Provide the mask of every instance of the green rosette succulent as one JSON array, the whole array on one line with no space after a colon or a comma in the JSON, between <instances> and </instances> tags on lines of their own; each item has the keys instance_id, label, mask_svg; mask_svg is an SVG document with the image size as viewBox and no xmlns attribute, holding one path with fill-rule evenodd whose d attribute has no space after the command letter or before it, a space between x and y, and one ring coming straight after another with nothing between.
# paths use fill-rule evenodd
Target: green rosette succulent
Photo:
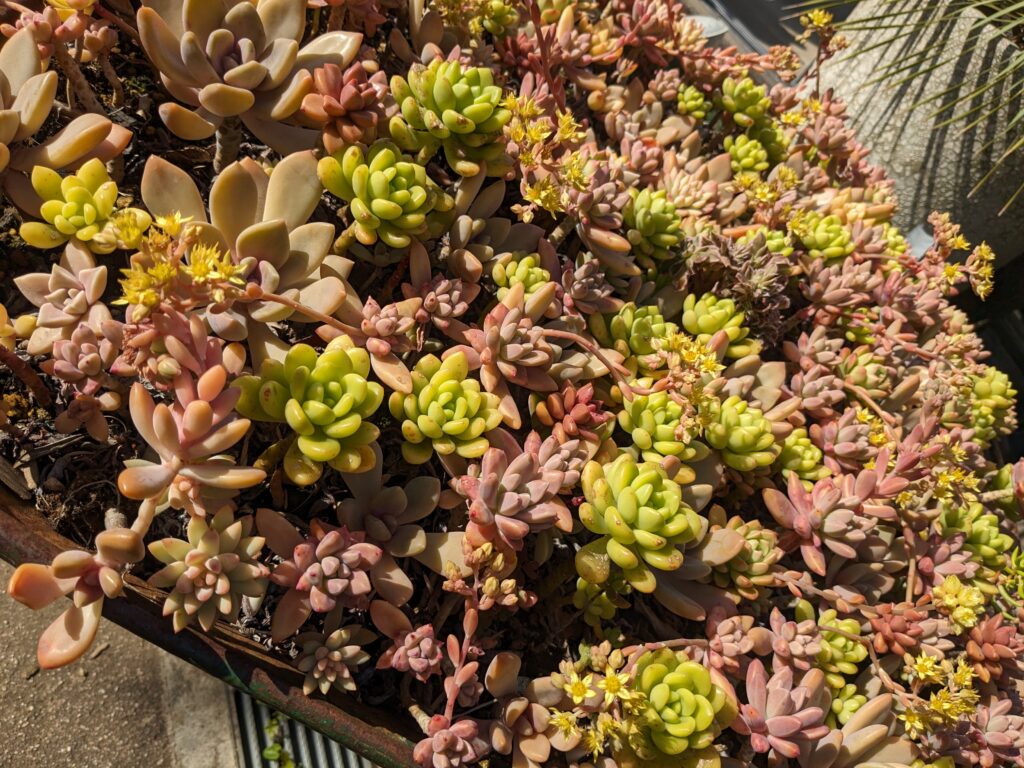
<instances>
[{"instance_id":1,"label":"green rosette succulent","mask_svg":"<svg viewBox=\"0 0 1024 768\"><path fill-rule=\"evenodd\" d=\"M490 0L484 5L482 27L496 37L503 37L513 33L514 29L519 23L519 14L515 7L501 0Z\"/></svg>"},{"instance_id":2,"label":"green rosette succulent","mask_svg":"<svg viewBox=\"0 0 1024 768\"><path fill-rule=\"evenodd\" d=\"M941 533L947 537L961 532L965 536L964 546L971 554L971 559L988 569L1001 571L1006 563L1007 554L1014 546L1014 538L1001 530L998 516L987 510L980 502L969 502L961 506L950 502L942 502L940 506L941 513L936 522Z\"/></svg>"},{"instance_id":3,"label":"green rosette succulent","mask_svg":"<svg viewBox=\"0 0 1024 768\"><path fill-rule=\"evenodd\" d=\"M699 89L692 85L686 85L680 87L677 98L677 110L680 115L689 116L697 120L703 120L710 109L712 105L706 98L704 93Z\"/></svg>"},{"instance_id":4,"label":"green rosette succulent","mask_svg":"<svg viewBox=\"0 0 1024 768\"><path fill-rule=\"evenodd\" d=\"M263 361L258 375L241 376L232 383L241 393L236 409L242 415L254 420L286 423L297 434L284 457L284 470L290 480L299 485L309 485L320 478L323 463L344 472L367 471L375 466L376 458L371 445L379 435L379 429L367 419L374 414L383 401L384 389L379 383L368 381L371 361L365 349L356 346L348 336L342 335L331 341L321 355L307 344L296 344L288 352L283 362L270 359Z\"/></svg>"},{"instance_id":5,"label":"green rosette succulent","mask_svg":"<svg viewBox=\"0 0 1024 768\"><path fill-rule=\"evenodd\" d=\"M623 355L627 362L645 372L654 372L645 363L652 362L648 358L658 350L659 343L666 340L678 331L676 324L665 320L656 306L652 305L637 307L635 303L629 302L621 307L618 312L609 319L599 314L591 315L589 323L590 330L598 341Z\"/></svg>"},{"instance_id":6,"label":"green rosette succulent","mask_svg":"<svg viewBox=\"0 0 1024 768\"><path fill-rule=\"evenodd\" d=\"M705 440L714 448L721 452L723 461L732 468L742 472L747 472L772 465L779 452L779 446L775 443L771 422L763 416L762 412L737 396L732 396L723 401L713 400L708 406L710 423L705 426Z\"/></svg>"},{"instance_id":7,"label":"green rosette succulent","mask_svg":"<svg viewBox=\"0 0 1024 768\"><path fill-rule=\"evenodd\" d=\"M416 151L421 162L426 162L441 146L449 166L462 176L475 176L483 170L490 176L503 176L509 166L506 158L502 130L511 117L511 112L501 104L503 97L502 89L494 83L491 70L483 67L464 68L460 62L436 59L428 65L413 64L406 78L396 75L391 80L391 90L401 112L390 121L391 137L406 151Z\"/></svg>"},{"instance_id":8,"label":"green rosette succulent","mask_svg":"<svg viewBox=\"0 0 1024 768\"><path fill-rule=\"evenodd\" d=\"M42 166L34 166L31 176L32 187L42 202L39 213L44 222L26 222L21 225L19 235L31 246L42 249L53 249L73 239L95 253L110 253L117 247L119 238L112 221L118 190L116 183L110 179L103 162L95 158L83 164L75 173L62 177L55 170ZM150 215L140 209L124 209L137 217L140 229L145 230L151 221Z\"/></svg>"},{"instance_id":9,"label":"green rosette succulent","mask_svg":"<svg viewBox=\"0 0 1024 768\"><path fill-rule=\"evenodd\" d=\"M790 142L781 124L774 120L768 120L748 131L748 135L759 142L766 152L770 165L777 165L785 161L789 155L789 146Z\"/></svg>"},{"instance_id":10,"label":"green rosette succulent","mask_svg":"<svg viewBox=\"0 0 1024 768\"><path fill-rule=\"evenodd\" d=\"M469 378L469 364L464 352L457 352L442 361L434 355L427 355L418 361L412 373L413 389L411 394L391 393L388 405L393 418L402 419L402 433L405 440L402 446L403 457L409 464L422 464L429 460L433 452L443 455L455 454L468 459L480 458L490 445L485 433L498 427L502 420L498 396L481 390L479 381Z\"/></svg>"},{"instance_id":11,"label":"green rosette succulent","mask_svg":"<svg viewBox=\"0 0 1024 768\"><path fill-rule=\"evenodd\" d=\"M499 301L504 299L510 289L517 284L523 284L526 296L535 292L551 281L551 276L549 271L540 266L540 258L538 254L519 251L505 254L496 261L492 269L492 278L498 287L497 294Z\"/></svg>"},{"instance_id":12,"label":"green rosette succulent","mask_svg":"<svg viewBox=\"0 0 1024 768\"><path fill-rule=\"evenodd\" d=\"M738 310L733 299L721 299L710 293L706 293L698 299L695 294L690 294L684 299L681 323L684 329L702 343L707 343L718 331L724 331L730 340L725 353L727 357L738 358L757 353L762 348L759 341L749 338L750 331L743 323L746 314Z\"/></svg>"},{"instance_id":13,"label":"green rosette succulent","mask_svg":"<svg viewBox=\"0 0 1024 768\"><path fill-rule=\"evenodd\" d=\"M855 245L852 241L851 235L837 215L831 215L823 216L815 211L807 215L799 234L802 244L812 258L819 258L829 262L838 261L844 259L854 251Z\"/></svg>"},{"instance_id":14,"label":"green rosette succulent","mask_svg":"<svg viewBox=\"0 0 1024 768\"><path fill-rule=\"evenodd\" d=\"M716 94L715 99L716 106L728 113L736 124L744 128L750 128L764 121L771 106L771 102L767 95L765 86L756 84L751 78L745 77L737 80L730 77L723 82L720 94Z\"/></svg>"},{"instance_id":15,"label":"green rosette succulent","mask_svg":"<svg viewBox=\"0 0 1024 768\"><path fill-rule=\"evenodd\" d=\"M647 743L638 745L637 755L645 759L656 759L660 755L674 756L708 747L736 714L736 707L726 690L715 683L709 670L689 658L684 652L664 648L644 653L636 663L635 689L644 695L645 706L638 716L640 729Z\"/></svg>"},{"instance_id":16,"label":"green rosette succulent","mask_svg":"<svg viewBox=\"0 0 1024 768\"><path fill-rule=\"evenodd\" d=\"M975 430L976 438L987 443L995 439L998 435L1009 433L1013 427L1013 411L1017 392L1006 374L993 366L987 366L983 375L973 377L973 385L971 395L971 425Z\"/></svg>"},{"instance_id":17,"label":"green rosette succulent","mask_svg":"<svg viewBox=\"0 0 1024 768\"><path fill-rule=\"evenodd\" d=\"M630 586L619 575L615 575L603 584L593 584L582 578L578 578L573 598L573 606L583 612L583 619L590 626L600 630L603 623L613 619L618 609L629 608L629 603L620 595L631 591Z\"/></svg>"},{"instance_id":18,"label":"green rosette succulent","mask_svg":"<svg viewBox=\"0 0 1024 768\"><path fill-rule=\"evenodd\" d=\"M393 142L378 139L365 154L359 145L354 145L334 155L322 158L318 165L318 175L325 188L348 203L353 222L349 230L362 245L373 245L379 239L392 248L407 248L413 239L431 234L431 213L449 211L455 202L429 178L424 167L403 154Z\"/></svg>"},{"instance_id":19,"label":"green rosette succulent","mask_svg":"<svg viewBox=\"0 0 1024 768\"><path fill-rule=\"evenodd\" d=\"M839 619L836 609L828 609L820 614L816 621L821 631L821 647L813 663L824 672L829 687L834 691L843 689L847 684L845 677L858 674L858 665L869 655L865 645L849 636L859 637L861 633L860 623L854 618ZM799 600L794 612L797 621L815 620L815 613L813 606L805 600Z\"/></svg>"},{"instance_id":20,"label":"green rosette succulent","mask_svg":"<svg viewBox=\"0 0 1024 768\"><path fill-rule=\"evenodd\" d=\"M611 562L622 569L626 580L637 590L646 593L654 592L656 581L652 568L670 572L683 564L683 555L677 546L694 540L703 528L703 521L682 499L680 488L659 465L651 462L637 463L631 455L624 453L609 464L590 461L582 472L582 485L586 501L579 507L579 516L585 527L602 537L579 551L576 558L577 571L590 583L603 584L609 579Z\"/></svg>"},{"instance_id":21,"label":"green rosette succulent","mask_svg":"<svg viewBox=\"0 0 1024 768\"><path fill-rule=\"evenodd\" d=\"M684 462L700 460L708 454L708 447L696 440L697 426L680 403L673 399L668 391L656 391L649 394L636 395L631 399L625 400L617 418L620 427L630 434L633 443L643 460L657 463L667 456L673 456ZM654 384L653 379L643 378L634 383L638 390L649 390Z\"/></svg>"},{"instance_id":22,"label":"green rosette succulent","mask_svg":"<svg viewBox=\"0 0 1024 768\"><path fill-rule=\"evenodd\" d=\"M682 221L673 203L668 199L666 191L647 188L641 191L630 189L630 200L623 209L623 220L627 238L634 248L641 256L658 261L669 259L672 255L671 249L680 242Z\"/></svg>"},{"instance_id":23,"label":"green rosette succulent","mask_svg":"<svg viewBox=\"0 0 1024 768\"><path fill-rule=\"evenodd\" d=\"M741 535L744 540L744 546L733 558L712 568L711 578L718 587L734 593L743 599L753 601L758 599L764 589L775 584L775 578L771 572L773 566L781 559L783 552L778 546L777 534L772 530L764 528L758 520L745 521L737 516L733 516L724 527Z\"/></svg>"},{"instance_id":24,"label":"green rosette succulent","mask_svg":"<svg viewBox=\"0 0 1024 768\"><path fill-rule=\"evenodd\" d=\"M828 476L831 472L822 463L823 455L822 450L811 441L805 428L795 428L784 440L780 452L775 464L777 470L787 479L791 473L795 473L809 491L813 483Z\"/></svg>"},{"instance_id":25,"label":"green rosette succulent","mask_svg":"<svg viewBox=\"0 0 1024 768\"><path fill-rule=\"evenodd\" d=\"M726 136L724 143L724 149L730 154L730 163L734 174L738 175L742 173L759 173L769 168L768 152L759 140L748 137L743 134L736 136Z\"/></svg>"}]
</instances>

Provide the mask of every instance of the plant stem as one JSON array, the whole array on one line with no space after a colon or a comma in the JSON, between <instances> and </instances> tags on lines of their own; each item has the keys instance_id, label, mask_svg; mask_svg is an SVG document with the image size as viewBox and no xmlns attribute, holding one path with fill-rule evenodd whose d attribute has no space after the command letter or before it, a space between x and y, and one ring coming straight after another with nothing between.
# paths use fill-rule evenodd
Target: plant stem
<instances>
[{"instance_id":1,"label":"plant stem","mask_svg":"<svg viewBox=\"0 0 1024 768\"><path fill-rule=\"evenodd\" d=\"M4 365L25 384L39 404L43 406L48 406L52 404L52 396L41 378L31 366L14 352L0 345L0 362Z\"/></svg>"},{"instance_id":2,"label":"plant stem","mask_svg":"<svg viewBox=\"0 0 1024 768\"><path fill-rule=\"evenodd\" d=\"M98 56L99 64L104 75L111 87L113 92L112 97L112 106L119 108L124 106L125 102L125 92L119 77L110 61L109 53L103 53Z\"/></svg>"},{"instance_id":3,"label":"plant stem","mask_svg":"<svg viewBox=\"0 0 1024 768\"><path fill-rule=\"evenodd\" d=\"M557 247L573 229L577 222L575 217L570 215L566 215L547 238L550 243L553 247Z\"/></svg>"},{"instance_id":4,"label":"plant stem","mask_svg":"<svg viewBox=\"0 0 1024 768\"><path fill-rule=\"evenodd\" d=\"M235 117L229 117L224 119L216 133L216 140L215 155L213 165L215 172L220 173L228 165L237 159L241 140L241 128L239 119Z\"/></svg>"},{"instance_id":5,"label":"plant stem","mask_svg":"<svg viewBox=\"0 0 1024 768\"><path fill-rule=\"evenodd\" d=\"M69 54L65 45L58 43L53 46L53 56L58 66L67 79L69 106L72 102L72 93L74 98L87 111L99 114L106 115L106 111L87 81L76 59ZM82 50L80 45L78 52Z\"/></svg>"},{"instance_id":6,"label":"plant stem","mask_svg":"<svg viewBox=\"0 0 1024 768\"><path fill-rule=\"evenodd\" d=\"M331 316L322 313L291 299L277 294L266 292L254 284L250 284L246 292L246 298L253 301L258 300L269 301L283 305L310 317L347 335L353 333L356 329Z\"/></svg>"}]
</instances>

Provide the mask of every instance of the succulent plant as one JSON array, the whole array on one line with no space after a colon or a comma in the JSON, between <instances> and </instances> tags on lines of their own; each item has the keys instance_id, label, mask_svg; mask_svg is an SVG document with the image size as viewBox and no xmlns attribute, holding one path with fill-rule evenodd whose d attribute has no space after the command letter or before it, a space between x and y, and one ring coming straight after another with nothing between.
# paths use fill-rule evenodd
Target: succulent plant
<instances>
[{"instance_id":1,"label":"succulent plant","mask_svg":"<svg viewBox=\"0 0 1024 768\"><path fill-rule=\"evenodd\" d=\"M940 610L950 618L954 634L960 634L978 624L979 616L984 610L985 598L981 590L976 587L964 583L955 575L947 575L932 591L933 601Z\"/></svg>"},{"instance_id":2,"label":"succulent plant","mask_svg":"<svg viewBox=\"0 0 1024 768\"><path fill-rule=\"evenodd\" d=\"M746 679L747 701L739 703L739 714L731 727L742 735L749 736L752 749L758 754L771 753L782 758L796 759L800 754L802 746L823 738L831 730L824 722L830 703L830 698L821 670L808 671L797 683L792 667L784 666L774 671L770 678L760 659L754 659L747 668Z\"/></svg>"},{"instance_id":3,"label":"succulent plant","mask_svg":"<svg viewBox=\"0 0 1024 768\"><path fill-rule=\"evenodd\" d=\"M426 236L429 226L428 216L434 211L444 211L451 208L451 200L426 174L425 168L404 154L391 141L379 140L372 144L366 152L358 145L349 146L341 153L322 158L318 165L318 175L327 190L348 202L352 221L349 231L361 244L372 245L379 239L392 248L407 248L414 237Z\"/></svg>"},{"instance_id":4,"label":"succulent plant","mask_svg":"<svg viewBox=\"0 0 1024 768\"><path fill-rule=\"evenodd\" d=\"M15 284L22 293L39 311L34 330L28 340L27 351L30 355L49 354L55 341L69 339L82 321L96 332L100 332L103 323L112 319L110 312L101 300L106 287L107 267L96 265L89 250L74 242L69 242L59 262L53 266L50 273L30 273L15 278Z\"/></svg>"},{"instance_id":5,"label":"succulent plant","mask_svg":"<svg viewBox=\"0 0 1024 768\"><path fill-rule=\"evenodd\" d=\"M194 141L209 138L228 121L239 118L253 134L282 153L312 147L318 134L283 122L294 116L313 87L312 69L330 63L345 68L357 54L363 35L345 31L326 32L299 48L305 32L305 0L283 0L258 7L250 4L225 4L204 10L184 0L174 0L144 5L136 15L142 47L155 66L170 94L193 109L168 101L160 105L160 117L171 132L186 140ZM223 166L236 159L229 153L224 159Z\"/></svg>"},{"instance_id":6,"label":"succulent plant","mask_svg":"<svg viewBox=\"0 0 1024 768\"><path fill-rule=\"evenodd\" d=\"M819 214L813 213L807 216L798 235L804 247L812 258L821 259L827 262L833 262L844 259L854 251L855 247L849 232L837 215L822 216Z\"/></svg>"},{"instance_id":7,"label":"succulent plant","mask_svg":"<svg viewBox=\"0 0 1024 768\"><path fill-rule=\"evenodd\" d=\"M585 456L578 441L572 440L562 443L553 437L543 441L535 431L527 437L523 448L507 433L497 430L489 435L490 445L478 465L470 465L466 474L455 477L451 486L461 495L465 497L469 506L469 522L466 527L467 541L475 547L491 542L516 550L521 549L523 540L529 532L539 532L555 526L564 531L572 531L572 514L558 495L562 489L578 483Z\"/></svg>"},{"instance_id":8,"label":"succulent plant","mask_svg":"<svg viewBox=\"0 0 1024 768\"><path fill-rule=\"evenodd\" d=\"M507 167L501 130L511 117L510 111L502 104L503 92L494 82L491 70L481 67L463 67L460 62L436 59L428 65L413 64L405 78L397 74L391 78L391 89L401 113L391 119L391 135L404 150L418 152L417 158L424 163L441 147L450 167L462 176L474 176L484 170L488 175L503 176Z\"/></svg>"},{"instance_id":9,"label":"succulent plant","mask_svg":"<svg viewBox=\"0 0 1024 768\"><path fill-rule=\"evenodd\" d=\"M639 394L630 399L626 399L618 415L618 425L629 434L635 447L644 461L658 463L666 456L673 456L684 462L704 459L708 453L707 446L695 439L699 431L699 425L693 415L667 390L659 390L644 394ZM652 379L641 379L634 382L640 391L650 390L654 383Z\"/></svg>"},{"instance_id":10,"label":"succulent plant","mask_svg":"<svg viewBox=\"0 0 1024 768\"><path fill-rule=\"evenodd\" d=\"M627 581L639 591L649 593L655 589L655 575L651 568L670 571L683 565L683 553L676 547L694 540L702 529L704 521L682 500L680 488L659 465L649 462L639 463L625 452L611 463L603 465L596 461L589 462L582 472L582 485L587 501L579 507L579 518L587 528L602 537L578 551L576 559L577 569L582 577L592 583L601 584L609 579L611 562L623 570Z\"/></svg>"},{"instance_id":11,"label":"succulent plant","mask_svg":"<svg viewBox=\"0 0 1024 768\"><path fill-rule=\"evenodd\" d=\"M112 217L118 194L117 186L110 178L102 162L95 158L83 164L75 173L61 178L59 173L44 166L35 166L32 171L32 186L41 201L38 212L45 222L25 222L18 232L24 240L34 247L48 249L60 246L72 239L95 253L107 253L117 248L117 236ZM133 213L146 220L150 217L147 213L134 208Z\"/></svg>"},{"instance_id":12,"label":"succulent plant","mask_svg":"<svg viewBox=\"0 0 1024 768\"><path fill-rule=\"evenodd\" d=\"M328 62L313 71L313 90L303 97L300 108L302 118L317 126L322 126L324 148L330 154L343 152L346 146L357 144L371 145L379 136L387 116L387 102L390 94L386 76L381 70L370 74L360 61L343 69L335 63Z\"/></svg>"},{"instance_id":13,"label":"succulent plant","mask_svg":"<svg viewBox=\"0 0 1024 768\"><path fill-rule=\"evenodd\" d=\"M338 612L328 616L323 632L315 631L296 635L295 641L300 651L294 662L299 671L305 673L303 692L308 696L317 689L326 696L332 687L340 691L354 692L357 688L351 672L372 658L363 648L378 637L366 628L358 625L338 626L342 615Z\"/></svg>"},{"instance_id":14,"label":"succulent plant","mask_svg":"<svg viewBox=\"0 0 1024 768\"><path fill-rule=\"evenodd\" d=\"M163 614L172 616L174 629L177 633L196 620L205 632L210 630L219 614L230 622L236 620L243 598L262 598L270 571L256 559L263 548L265 538L252 535L253 521L251 516L235 518L233 505L225 504L209 518L192 517L187 525L187 541L165 537L149 544L149 552L165 565L148 580L152 586L171 589L164 603Z\"/></svg>"},{"instance_id":15,"label":"succulent plant","mask_svg":"<svg viewBox=\"0 0 1024 768\"><path fill-rule=\"evenodd\" d=\"M705 439L710 446L721 452L723 461L729 466L741 472L748 472L758 467L767 467L775 461L780 449L774 438L771 425L759 409L751 407L748 402L737 396L732 396L723 401L712 400L708 408L708 416L710 423L706 425L704 433Z\"/></svg>"},{"instance_id":16,"label":"succulent plant","mask_svg":"<svg viewBox=\"0 0 1024 768\"><path fill-rule=\"evenodd\" d=\"M744 173L753 173L758 174L770 168L767 151L761 142L744 134L735 137L727 136L724 141L724 148L730 154L732 172L738 176Z\"/></svg>"},{"instance_id":17,"label":"succulent plant","mask_svg":"<svg viewBox=\"0 0 1024 768\"><path fill-rule=\"evenodd\" d=\"M530 295L550 283L551 279L551 273L541 265L541 258L539 254L530 254L522 252L513 252L505 254L494 262L491 275L494 282L498 287L497 296L499 300L504 299L513 285L522 284L526 295Z\"/></svg>"},{"instance_id":18,"label":"succulent plant","mask_svg":"<svg viewBox=\"0 0 1024 768\"><path fill-rule=\"evenodd\" d=\"M717 332L724 331L728 335L727 357L741 358L759 352L761 347L760 342L749 338L750 329L743 325L745 314L738 310L734 300L727 298L719 298L710 292L698 298L695 294L690 294L684 299L681 326L701 343L707 343Z\"/></svg>"},{"instance_id":19,"label":"succulent plant","mask_svg":"<svg viewBox=\"0 0 1024 768\"><path fill-rule=\"evenodd\" d=\"M1013 428L1015 423L1013 409L1016 396L1016 392L1006 374L992 366L986 366L983 375L974 377L971 398L971 423L976 431L976 437L980 440L987 442L994 440L997 435L1004 434Z\"/></svg>"},{"instance_id":20,"label":"succulent plant","mask_svg":"<svg viewBox=\"0 0 1024 768\"><path fill-rule=\"evenodd\" d=\"M34 135L44 123L51 110L57 87L58 73L44 71L31 29L21 29L14 32L0 50L0 93L0 110L12 116L6 120L0 135L0 172L5 171L11 160L11 146Z\"/></svg>"},{"instance_id":21,"label":"succulent plant","mask_svg":"<svg viewBox=\"0 0 1024 768\"><path fill-rule=\"evenodd\" d=\"M796 428L784 440L776 464L784 478L788 478L789 474L794 474L804 482L806 487L830 475L830 470L822 463L823 455L822 450L812 442L804 428Z\"/></svg>"},{"instance_id":22,"label":"succulent plant","mask_svg":"<svg viewBox=\"0 0 1024 768\"><path fill-rule=\"evenodd\" d=\"M475 763L489 751L491 745L480 735L477 721L466 718L453 723L443 715L436 715L430 720L427 730L427 736L416 745L413 752L413 757L419 768L459 768Z\"/></svg>"},{"instance_id":23,"label":"succulent plant","mask_svg":"<svg viewBox=\"0 0 1024 768\"><path fill-rule=\"evenodd\" d=\"M379 429L368 421L383 401L384 391L381 385L368 381L370 364L366 351L357 347L347 336L341 336L329 343L322 354L304 343L293 346L282 363L271 360L264 361L259 374L239 377L233 384L239 391L237 411L255 420L287 423L296 436L285 458L284 467L289 479L300 485L307 485L319 479L324 463L343 471L369 470L375 464L375 456L370 445L379 437Z\"/></svg>"},{"instance_id":24,"label":"succulent plant","mask_svg":"<svg viewBox=\"0 0 1024 768\"><path fill-rule=\"evenodd\" d=\"M964 648L967 659L972 665L978 678L984 682L994 681L998 683L1009 677L1018 677L1022 670L1020 660L1024 645L1024 639L1019 634L1017 626L1007 623L1003 615L997 614L982 620L968 632Z\"/></svg>"},{"instance_id":25,"label":"succulent plant","mask_svg":"<svg viewBox=\"0 0 1024 768\"><path fill-rule=\"evenodd\" d=\"M422 554L446 534L426 533L419 522L432 513L437 506L441 494L440 480L432 477L415 477L403 486L390 486L383 474L383 458L379 444L371 446L376 457L370 469L358 472L343 472L342 477L353 495L337 504L338 522L350 531L366 533L366 541L381 548L383 556L371 570L371 578L379 595L394 605L403 605L412 597L414 590L412 582L397 562L395 558L414 557Z\"/></svg>"},{"instance_id":26,"label":"succulent plant","mask_svg":"<svg viewBox=\"0 0 1024 768\"><path fill-rule=\"evenodd\" d=\"M381 559L382 549L365 541L365 534L331 526L316 520L311 523L309 535L303 536L280 513L261 507L256 514L257 528L266 540L267 546L283 560L270 573L270 581L288 590L274 609L270 633L275 642L280 642L295 633L312 613L329 613L337 607L365 607L372 588L368 571Z\"/></svg>"},{"instance_id":27,"label":"succulent plant","mask_svg":"<svg viewBox=\"0 0 1024 768\"><path fill-rule=\"evenodd\" d=\"M713 533L718 527L733 531L744 539L740 552L727 561L713 567L711 576L715 585L733 592L740 598L747 600L757 600L766 588L775 584L772 568L784 555L778 546L776 533L770 529L765 529L758 520L746 521L738 516L733 516L726 523L724 512L720 507L716 507L709 518L711 525L709 531Z\"/></svg>"},{"instance_id":28,"label":"succulent plant","mask_svg":"<svg viewBox=\"0 0 1024 768\"><path fill-rule=\"evenodd\" d=\"M677 97L677 107L679 114L689 116L697 120L703 120L712 105L707 99L705 93L698 88L691 84L680 85Z\"/></svg>"},{"instance_id":29,"label":"succulent plant","mask_svg":"<svg viewBox=\"0 0 1024 768\"><path fill-rule=\"evenodd\" d=\"M728 76L721 85L721 92L714 95L715 105L727 113L735 123L745 129L753 127L764 120L771 107L771 102L767 96L765 86L756 84L750 77L744 77L737 79Z\"/></svg>"},{"instance_id":30,"label":"succulent plant","mask_svg":"<svg viewBox=\"0 0 1024 768\"><path fill-rule=\"evenodd\" d=\"M464 352L448 355L443 362L433 355L426 355L418 361L413 372L413 393L404 395L395 391L389 398L388 406L393 418L402 419L402 433L405 440L402 446L403 457L411 464L421 464L428 461L433 452L443 455L457 454L466 459L480 458L486 451L489 444L485 433L500 425L502 416L498 409L500 397L482 390L478 381L468 378L470 367Z\"/></svg>"},{"instance_id":31,"label":"succulent plant","mask_svg":"<svg viewBox=\"0 0 1024 768\"><path fill-rule=\"evenodd\" d=\"M866 645L856 639L860 636L860 622L855 618L840 619L835 609L828 609L820 613L816 618L816 622L821 632L820 648L816 656L815 665L825 673L826 681L834 691L841 689L846 685L845 676L855 675L858 671L857 665L867 657L868 651ZM815 609L806 601L799 601L795 610L797 621L815 621Z\"/></svg>"},{"instance_id":32,"label":"succulent plant","mask_svg":"<svg viewBox=\"0 0 1024 768\"><path fill-rule=\"evenodd\" d=\"M607 347L613 348L627 359L635 358L639 369L643 372L652 373L645 364L649 363L656 366L659 362L653 357L662 344L678 330L676 324L666 321L656 306L650 305L638 307L631 302L624 305L617 313L607 320L602 315L592 315L590 319L590 329L596 339Z\"/></svg>"},{"instance_id":33,"label":"succulent plant","mask_svg":"<svg viewBox=\"0 0 1024 768\"><path fill-rule=\"evenodd\" d=\"M413 628L407 617L391 604L380 601L373 601L370 608L371 615L376 626L394 642L380 657L377 662L377 669L392 668L401 672L412 672L419 681L425 682L432 676L436 676L442 674L442 663L444 656L441 643L435 638L433 626L428 624Z\"/></svg>"},{"instance_id":34,"label":"succulent plant","mask_svg":"<svg viewBox=\"0 0 1024 768\"><path fill-rule=\"evenodd\" d=\"M581 256L577 258L575 269L566 268L562 275L563 301L568 309L590 315L616 312L623 303L613 295L614 288L607 278L599 260L590 256Z\"/></svg>"},{"instance_id":35,"label":"succulent plant","mask_svg":"<svg viewBox=\"0 0 1024 768\"><path fill-rule=\"evenodd\" d=\"M630 189L630 198L623 210L623 225L626 231L626 237L635 249L653 266L652 260L661 261L668 259L672 256L672 249L679 243L681 220L673 205L668 199L665 191L646 188L641 191Z\"/></svg>"},{"instance_id":36,"label":"succulent plant","mask_svg":"<svg viewBox=\"0 0 1024 768\"><path fill-rule=\"evenodd\" d=\"M947 502L940 504L941 513L937 521L937 527L943 535L951 536L961 532L964 536L964 548L971 553L972 558L987 569L1002 570L1006 561L1006 555L1015 544L1014 539L1008 534L1001 531L999 517L986 509L975 500L962 505L957 505Z\"/></svg>"},{"instance_id":37,"label":"succulent plant","mask_svg":"<svg viewBox=\"0 0 1024 768\"><path fill-rule=\"evenodd\" d=\"M723 726L729 724L736 712L736 706L725 689L717 684L711 672L679 651L662 649L646 652L636 663L635 673L636 689L645 696L645 706L640 717L640 727L646 742L637 753L642 757L650 751L664 755L674 756L706 748L711 744Z\"/></svg>"}]
</instances>

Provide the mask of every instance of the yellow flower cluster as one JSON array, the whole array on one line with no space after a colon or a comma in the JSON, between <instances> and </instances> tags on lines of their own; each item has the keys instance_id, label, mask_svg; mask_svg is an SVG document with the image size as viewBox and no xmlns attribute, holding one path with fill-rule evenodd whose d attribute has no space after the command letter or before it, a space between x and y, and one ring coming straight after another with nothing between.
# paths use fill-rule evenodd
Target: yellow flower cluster
<instances>
[{"instance_id":1,"label":"yellow flower cluster","mask_svg":"<svg viewBox=\"0 0 1024 768\"><path fill-rule=\"evenodd\" d=\"M983 593L976 587L962 583L956 575L951 575L946 577L942 584L933 589L933 599L938 609L950 617L955 634L961 634L964 630L975 626L979 616L984 610L985 598Z\"/></svg>"},{"instance_id":2,"label":"yellow flower cluster","mask_svg":"<svg viewBox=\"0 0 1024 768\"><path fill-rule=\"evenodd\" d=\"M928 699L919 698L898 716L910 738L915 739L938 728L952 726L960 717L972 715L978 704L979 696L974 686L974 672L972 666L961 656L954 665L949 659L942 659L922 653L916 658L906 657L908 677L921 686L938 685L943 687L930 693Z\"/></svg>"}]
</instances>

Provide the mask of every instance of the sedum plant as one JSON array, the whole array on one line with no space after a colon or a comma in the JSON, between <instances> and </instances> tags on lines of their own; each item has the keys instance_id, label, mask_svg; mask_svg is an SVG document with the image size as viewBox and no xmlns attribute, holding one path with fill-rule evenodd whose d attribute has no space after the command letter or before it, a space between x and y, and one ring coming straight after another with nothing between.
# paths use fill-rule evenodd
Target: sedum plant
<instances>
[{"instance_id":1,"label":"sedum plant","mask_svg":"<svg viewBox=\"0 0 1024 768\"><path fill-rule=\"evenodd\" d=\"M348 336L340 336L329 343L321 355L308 345L294 345L281 363L270 360L264 362L258 375L239 377L233 384L239 390L238 412L258 421L273 421L285 423L295 435L284 456L284 471L291 481L301 485L309 485L319 479L324 463L343 471L353 472L371 470L377 459L370 445L379 437L379 429L368 420L381 404L385 393L380 384L367 380L371 366L365 350L357 348Z\"/></svg>"}]
</instances>

